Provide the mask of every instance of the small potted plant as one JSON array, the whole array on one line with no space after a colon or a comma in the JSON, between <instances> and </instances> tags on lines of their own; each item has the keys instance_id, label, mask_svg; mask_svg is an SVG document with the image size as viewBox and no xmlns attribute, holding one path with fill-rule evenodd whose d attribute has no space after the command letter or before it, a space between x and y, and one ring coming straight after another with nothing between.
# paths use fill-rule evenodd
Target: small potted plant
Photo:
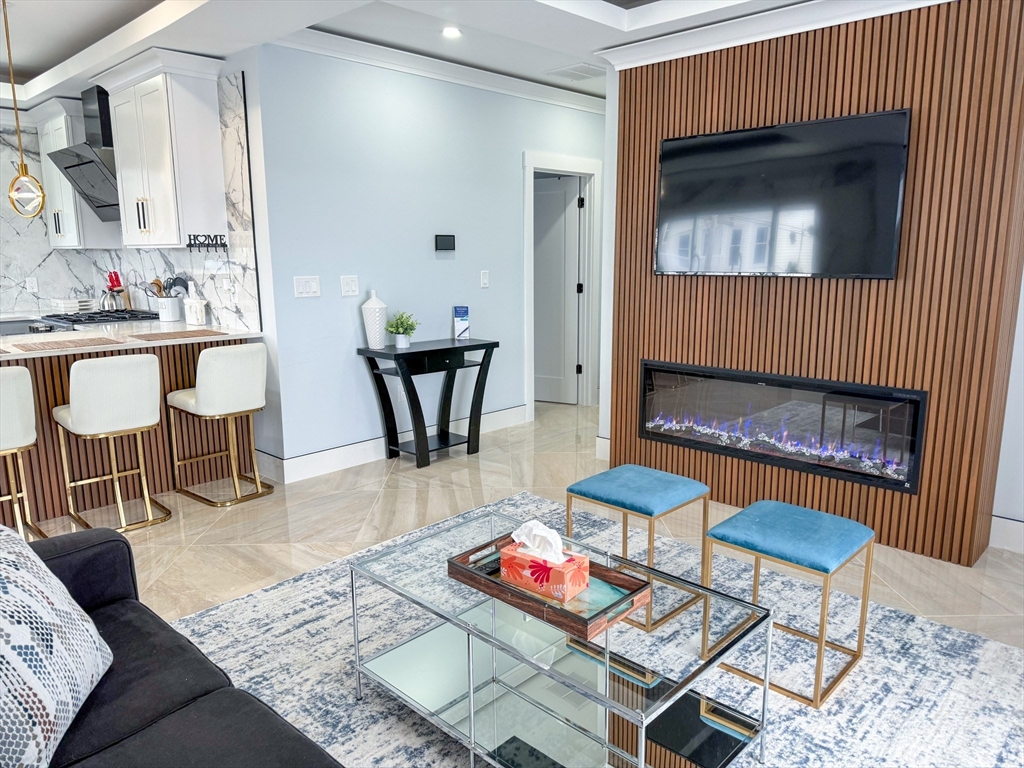
<instances>
[{"instance_id":1,"label":"small potted plant","mask_svg":"<svg viewBox=\"0 0 1024 768\"><path fill-rule=\"evenodd\" d=\"M395 335L395 346L398 348L408 348L410 344L410 337L412 336L419 324L408 312L399 312L388 321L386 328L387 332Z\"/></svg>"}]
</instances>

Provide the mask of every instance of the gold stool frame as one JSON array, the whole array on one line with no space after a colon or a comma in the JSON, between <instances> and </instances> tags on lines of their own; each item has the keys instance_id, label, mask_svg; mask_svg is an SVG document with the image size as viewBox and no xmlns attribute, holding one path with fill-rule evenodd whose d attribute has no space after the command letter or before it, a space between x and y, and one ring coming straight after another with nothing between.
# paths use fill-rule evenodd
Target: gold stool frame
<instances>
[{"instance_id":1,"label":"gold stool frame","mask_svg":"<svg viewBox=\"0 0 1024 768\"><path fill-rule=\"evenodd\" d=\"M89 529L94 527L81 517L75 509L73 497L73 488L106 480L112 480L115 497L115 503L120 523L116 531L125 532L165 522L172 516L171 510L160 502L152 498L149 493L142 434L157 428L159 423L140 430L133 429L109 433L82 435L71 433L58 423L58 435L69 514L76 523L84 528ZM104 475L72 481L67 449L66 433L84 440L107 439L108 445L111 473ZM147 517L141 521L129 524L126 519L123 499L120 484L120 478L138 474ZM133 470L119 471L116 454L115 437L135 435L139 467ZM153 506L165 513L159 517L153 516Z\"/></svg>"},{"instance_id":2,"label":"gold stool frame","mask_svg":"<svg viewBox=\"0 0 1024 768\"><path fill-rule=\"evenodd\" d=\"M25 530L30 530L35 536L44 539L49 537L32 522L24 463L22 454L34 447L35 443L29 445L0 452L0 456L4 459L7 480L10 493L0 497L0 503L7 501L11 502L17 531L21 537L27 541ZM17 477L15 473L15 460L17 464ZM20 499L24 500L22 504L18 504ZM21 490L19 491L19 480Z\"/></svg>"},{"instance_id":3,"label":"gold stool frame","mask_svg":"<svg viewBox=\"0 0 1024 768\"><path fill-rule=\"evenodd\" d=\"M572 514L573 500L578 499L582 501L609 509L622 514L622 543L621 556L628 560L628 521L630 515L648 520L648 546L647 567L654 568L655 523L660 518L702 500L702 531L706 535L709 527L710 491L704 494L655 516L650 516L591 499L587 497L567 492L566 509L566 536L572 538ZM674 608L656 620L653 620L653 600L647 604L645 622L640 622L628 617L621 619L626 623L649 632L655 630L703 598L695 593L693 598Z\"/></svg>"},{"instance_id":4,"label":"gold stool frame","mask_svg":"<svg viewBox=\"0 0 1024 768\"><path fill-rule=\"evenodd\" d=\"M706 530L703 540L701 581L703 586L711 588L713 550L716 545L744 553L754 558L753 588L751 602L757 604L762 560L772 562L822 578L822 595L818 634L814 635L775 621L775 628L816 644L817 648L813 694L809 697L775 683L770 683L771 689L808 706L819 709L863 656L863 652L873 559L874 536L831 573L825 573L708 537ZM857 646L853 649L827 640L828 610L832 577L866 551ZM706 660L748 624L750 620L743 622L709 648L709 603L705 600L702 633L701 656ZM848 655L850 658L832 681L823 688L824 657L826 648ZM762 678L727 663L721 663L720 667L756 684L763 684Z\"/></svg>"},{"instance_id":5,"label":"gold stool frame","mask_svg":"<svg viewBox=\"0 0 1024 768\"><path fill-rule=\"evenodd\" d=\"M219 415L202 416L168 405L171 436L172 458L175 489L178 493L208 506L217 507L225 507L271 494L275 487L261 478L258 470L255 441L254 414L262 409ZM228 449L226 450L191 458L179 459L177 445L175 411L203 420L227 420L228 438ZM180 480L180 466L227 455L235 495L234 499L218 501L183 487ZM239 458L236 419L247 415L249 423L250 449L253 472L252 477L241 473ZM239 479L249 482L255 486L255 492L242 495L240 488Z\"/></svg>"}]
</instances>

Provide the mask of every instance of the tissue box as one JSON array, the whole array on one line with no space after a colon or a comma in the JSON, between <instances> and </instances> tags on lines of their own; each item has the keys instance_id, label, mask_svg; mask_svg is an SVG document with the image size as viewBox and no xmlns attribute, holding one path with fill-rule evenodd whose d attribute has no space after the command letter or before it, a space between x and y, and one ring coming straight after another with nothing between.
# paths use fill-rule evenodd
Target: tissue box
<instances>
[{"instance_id":1,"label":"tissue box","mask_svg":"<svg viewBox=\"0 0 1024 768\"><path fill-rule=\"evenodd\" d=\"M511 543L500 550L500 571L502 580L543 596L555 599L563 603L572 599L589 587L590 577L589 556L564 550L569 557L564 563L556 564L544 559L519 553L522 543Z\"/></svg>"}]
</instances>

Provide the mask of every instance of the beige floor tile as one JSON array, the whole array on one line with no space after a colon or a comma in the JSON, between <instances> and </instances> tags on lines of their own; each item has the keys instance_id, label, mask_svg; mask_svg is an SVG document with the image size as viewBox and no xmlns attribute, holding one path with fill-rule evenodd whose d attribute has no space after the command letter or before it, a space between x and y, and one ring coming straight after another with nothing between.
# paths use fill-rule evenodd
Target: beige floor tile
<instances>
[{"instance_id":1,"label":"beige floor tile","mask_svg":"<svg viewBox=\"0 0 1024 768\"><path fill-rule=\"evenodd\" d=\"M472 503L468 498L460 499L454 488L434 489L386 489L382 490L354 539L355 541L377 543L456 515L472 507L463 508L464 503Z\"/></svg>"},{"instance_id":2,"label":"beige floor tile","mask_svg":"<svg viewBox=\"0 0 1024 768\"><path fill-rule=\"evenodd\" d=\"M312 545L264 545L192 546L180 555L140 596L142 601L167 620L173 620L278 582L351 553L351 545Z\"/></svg>"},{"instance_id":3,"label":"beige floor tile","mask_svg":"<svg viewBox=\"0 0 1024 768\"><path fill-rule=\"evenodd\" d=\"M133 546L132 550L135 563L137 582L140 592L152 585L181 554L187 550L187 546Z\"/></svg>"},{"instance_id":4,"label":"beige floor tile","mask_svg":"<svg viewBox=\"0 0 1024 768\"><path fill-rule=\"evenodd\" d=\"M512 488L510 456L506 448L494 448L469 456L447 455L445 451L434 455L429 466L417 469L413 457L402 456L398 459L393 470L384 484L384 489L414 489L467 488L486 488L499 487L508 489Z\"/></svg>"},{"instance_id":5,"label":"beige floor tile","mask_svg":"<svg viewBox=\"0 0 1024 768\"><path fill-rule=\"evenodd\" d=\"M197 543L204 545L318 543L353 542L381 490L352 490L332 494L296 504L286 503L285 499L270 497L232 507L199 538Z\"/></svg>"},{"instance_id":6,"label":"beige floor tile","mask_svg":"<svg viewBox=\"0 0 1024 768\"><path fill-rule=\"evenodd\" d=\"M520 454L512 453L511 457L512 485L516 487L566 487L580 480L598 473L606 467L606 463L583 454L571 453L526 453Z\"/></svg>"},{"instance_id":7,"label":"beige floor tile","mask_svg":"<svg viewBox=\"0 0 1024 768\"><path fill-rule=\"evenodd\" d=\"M1002 615L1013 614L1020 615L1024 609L1024 585L1018 586L1006 581L992 578L981 572L888 547L875 548L874 572L926 616Z\"/></svg>"}]
</instances>

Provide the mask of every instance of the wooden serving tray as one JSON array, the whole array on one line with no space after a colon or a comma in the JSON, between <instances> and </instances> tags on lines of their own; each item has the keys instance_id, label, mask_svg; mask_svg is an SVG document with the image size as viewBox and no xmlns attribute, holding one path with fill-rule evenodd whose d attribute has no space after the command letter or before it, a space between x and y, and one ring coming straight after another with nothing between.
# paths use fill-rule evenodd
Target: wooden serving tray
<instances>
[{"instance_id":1,"label":"wooden serving tray","mask_svg":"<svg viewBox=\"0 0 1024 768\"><path fill-rule=\"evenodd\" d=\"M541 620L574 637L588 641L593 639L630 613L648 604L651 599L651 584L636 577L590 561L590 587L565 603L523 589L500 579L500 549L513 543L512 535L505 535L448 559L448 576L500 600L525 613Z\"/></svg>"}]
</instances>

